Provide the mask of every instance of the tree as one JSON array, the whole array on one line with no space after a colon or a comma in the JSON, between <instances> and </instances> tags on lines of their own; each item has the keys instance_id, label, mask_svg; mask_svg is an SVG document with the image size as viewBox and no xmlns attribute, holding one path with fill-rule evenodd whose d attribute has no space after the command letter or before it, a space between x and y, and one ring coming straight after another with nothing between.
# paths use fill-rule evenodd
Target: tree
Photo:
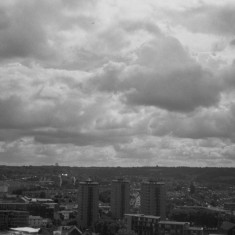
<instances>
[{"instance_id":1,"label":"tree","mask_svg":"<svg viewBox=\"0 0 235 235\"><path fill-rule=\"evenodd\" d=\"M54 219L53 221L53 225L57 226L61 226L61 224L62 224L60 219Z\"/></svg>"},{"instance_id":2,"label":"tree","mask_svg":"<svg viewBox=\"0 0 235 235\"><path fill-rule=\"evenodd\" d=\"M99 200L104 203L110 203L111 193L111 191L109 190L108 190L101 192L99 195Z\"/></svg>"},{"instance_id":3,"label":"tree","mask_svg":"<svg viewBox=\"0 0 235 235\"><path fill-rule=\"evenodd\" d=\"M114 220L110 219L105 219L107 220L102 220L98 221L95 225L95 229L96 233L99 233L103 235L115 235L118 231L120 228L120 224Z\"/></svg>"},{"instance_id":4,"label":"tree","mask_svg":"<svg viewBox=\"0 0 235 235\"><path fill-rule=\"evenodd\" d=\"M76 219L72 219L74 220L71 220L68 222L67 223L68 226L73 225L79 226L78 225L78 221Z\"/></svg>"},{"instance_id":5,"label":"tree","mask_svg":"<svg viewBox=\"0 0 235 235\"><path fill-rule=\"evenodd\" d=\"M194 184L195 183L191 182L190 187L190 193L193 194L194 194L196 189Z\"/></svg>"},{"instance_id":6,"label":"tree","mask_svg":"<svg viewBox=\"0 0 235 235\"><path fill-rule=\"evenodd\" d=\"M125 229L121 229L114 235L137 235L134 231Z\"/></svg>"},{"instance_id":7,"label":"tree","mask_svg":"<svg viewBox=\"0 0 235 235\"><path fill-rule=\"evenodd\" d=\"M46 198L46 194L43 190L42 192L40 192L39 198Z\"/></svg>"},{"instance_id":8,"label":"tree","mask_svg":"<svg viewBox=\"0 0 235 235\"><path fill-rule=\"evenodd\" d=\"M201 210L193 209L186 210L180 209L174 209L171 214L170 219L178 221L189 221L194 223L195 225L200 226L213 227L217 227L218 221L218 212L211 211L206 209Z\"/></svg>"}]
</instances>

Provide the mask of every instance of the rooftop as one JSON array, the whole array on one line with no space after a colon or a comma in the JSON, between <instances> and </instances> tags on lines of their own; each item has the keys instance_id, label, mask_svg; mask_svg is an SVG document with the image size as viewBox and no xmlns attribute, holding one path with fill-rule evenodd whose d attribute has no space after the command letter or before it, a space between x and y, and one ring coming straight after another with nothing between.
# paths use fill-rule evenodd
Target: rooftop
<instances>
[{"instance_id":1,"label":"rooftop","mask_svg":"<svg viewBox=\"0 0 235 235\"><path fill-rule=\"evenodd\" d=\"M141 214L125 214L125 216L135 217L139 217L142 218L140 217L147 218L156 219L160 219L160 216L147 215Z\"/></svg>"},{"instance_id":2,"label":"rooftop","mask_svg":"<svg viewBox=\"0 0 235 235\"><path fill-rule=\"evenodd\" d=\"M29 215L29 219L42 219L42 217L41 216L37 216Z\"/></svg>"},{"instance_id":3,"label":"rooftop","mask_svg":"<svg viewBox=\"0 0 235 235\"><path fill-rule=\"evenodd\" d=\"M145 181L141 184L152 184L161 185L165 185L165 183L163 182L151 180L147 181Z\"/></svg>"},{"instance_id":4,"label":"rooftop","mask_svg":"<svg viewBox=\"0 0 235 235\"><path fill-rule=\"evenodd\" d=\"M92 181L91 179L87 179L87 180L83 182L79 182L80 186L81 184L84 185L97 185L100 183Z\"/></svg>"},{"instance_id":5,"label":"rooftop","mask_svg":"<svg viewBox=\"0 0 235 235\"><path fill-rule=\"evenodd\" d=\"M24 211L14 210L0 210L0 214L2 212L8 212L21 213L30 213L28 211Z\"/></svg>"},{"instance_id":6,"label":"rooftop","mask_svg":"<svg viewBox=\"0 0 235 235\"><path fill-rule=\"evenodd\" d=\"M37 229L29 227L21 227L17 228L11 228L11 230L19 232L32 233L38 233L40 229L39 228Z\"/></svg>"},{"instance_id":7,"label":"rooftop","mask_svg":"<svg viewBox=\"0 0 235 235\"><path fill-rule=\"evenodd\" d=\"M111 181L115 183L121 182L125 183L129 183L130 182L122 178L119 178Z\"/></svg>"},{"instance_id":8,"label":"rooftop","mask_svg":"<svg viewBox=\"0 0 235 235\"><path fill-rule=\"evenodd\" d=\"M179 225L189 225L189 222L184 222L170 221L160 221L159 224L166 224Z\"/></svg>"},{"instance_id":9,"label":"rooftop","mask_svg":"<svg viewBox=\"0 0 235 235\"><path fill-rule=\"evenodd\" d=\"M0 202L0 204L13 205L27 205L27 203L19 203L15 202L17 203L13 202L2 202L4 201Z\"/></svg>"},{"instance_id":10,"label":"rooftop","mask_svg":"<svg viewBox=\"0 0 235 235\"><path fill-rule=\"evenodd\" d=\"M189 230L193 230L202 231L203 229L203 227L189 227Z\"/></svg>"}]
</instances>

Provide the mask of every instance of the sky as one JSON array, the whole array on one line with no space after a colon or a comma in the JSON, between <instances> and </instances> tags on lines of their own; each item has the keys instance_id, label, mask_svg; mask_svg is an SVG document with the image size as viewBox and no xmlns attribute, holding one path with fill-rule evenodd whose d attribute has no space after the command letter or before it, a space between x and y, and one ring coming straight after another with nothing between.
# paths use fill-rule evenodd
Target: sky
<instances>
[{"instance_id":1,"label":"sky","mask_svg":"<svg viewBox=\"0 0 235 235\"><path fill-rule=\"evenodd\" d=\"M27 0L1 0L0 5L0 165L46 165L87 166L162 166L235 167L235 0L144 0Z\"/></svg>"}]
</instances>

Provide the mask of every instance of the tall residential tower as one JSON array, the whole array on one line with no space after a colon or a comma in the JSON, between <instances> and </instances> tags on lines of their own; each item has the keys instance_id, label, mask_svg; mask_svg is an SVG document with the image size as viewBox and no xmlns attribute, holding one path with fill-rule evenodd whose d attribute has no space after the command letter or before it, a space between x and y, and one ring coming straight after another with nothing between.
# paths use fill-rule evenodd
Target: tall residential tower
<instances>
[{"instance_id":1,"label":"tall residential tower","mask_svg":"<svg viewBox=\"0 0 235 235\"><path fill-rule=\"evenodd\" d=\"M97 220L98 218L98 210L99 190L99 184L90 180L87 180L87 181L79 183L78 202L78 225L84 228L92 227Z\"/></svg>"},{"instance_id":2,"label":"tall residential tower","mask_svg":"<svg viewBox=\"0 0 235 235\"><path fill-rule=\"evenodd\" d=\"M117 219L121 219L123 218L125 213L129 213L129 209L130 193L130 186L129 182L122 179L112 180L111 193L111 208L112 216Z\"/></svg>"},{"instance_id":3,"label":"tall residential tower","mask_svg":"<svg viewBox=\"0 0 235 235\"><path fill-rule=\"evenodd\" d=\"M161 182L153 181L149 181L147 182L143 182L141 186L141 213L145 214L146 215L160 216L162 221L163 220L164 220L166 216L166 193L165 184Z\"/></svg>"}]
</instances>

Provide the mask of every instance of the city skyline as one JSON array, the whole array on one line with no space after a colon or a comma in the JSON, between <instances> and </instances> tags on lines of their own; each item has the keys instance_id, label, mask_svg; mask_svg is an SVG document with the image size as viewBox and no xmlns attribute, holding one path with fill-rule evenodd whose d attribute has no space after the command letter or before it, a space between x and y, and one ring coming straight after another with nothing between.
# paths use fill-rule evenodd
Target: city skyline
<instances>
[{"instance_id":1,"label":"city skyline","mask_svg":"<svg viewBox=\"0 0 235 235\"><path fill-rule=\"evenodd\" d=\"M109 1L79 0L5 0L0 2L0 165L53 165L57 163L61 166L162 166L235 167L235 65L234 61L235 41L234 33L235 5L233 0L194 0L190 1L118 0Z\"/></svg>"}]
</instances>

